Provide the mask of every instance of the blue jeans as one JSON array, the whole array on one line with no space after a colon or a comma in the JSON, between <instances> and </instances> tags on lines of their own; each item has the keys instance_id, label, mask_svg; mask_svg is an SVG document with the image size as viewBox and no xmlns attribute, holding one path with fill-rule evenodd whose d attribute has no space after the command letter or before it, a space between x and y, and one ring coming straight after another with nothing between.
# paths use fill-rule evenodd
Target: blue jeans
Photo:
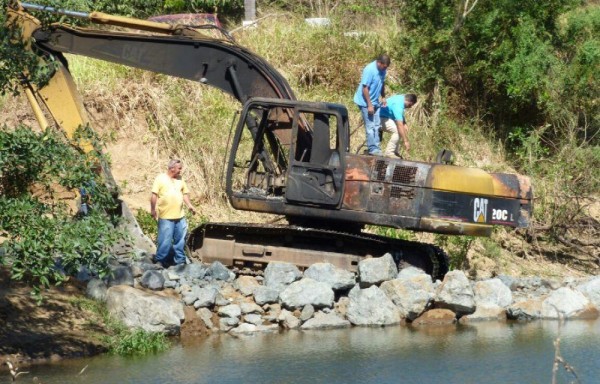
<instances>
[{"instance_id":1,"label":"blue jeans","mask_svg":"<svg viewBox=\"0 0 600 384\"><path fill-rule=\"evenodd\" d=\"M184 264L186 261L186 257L184 251L185 241L187 230L187 222L184 216L184 218L174 220L166 219L158 219L158 230L157 249L155 259L155 261L159 262L164 265L175 264Z\"/></svg>"},{"instance_id":2,"label":"blue jeans","mask_svg":"<svg viewBox=\"0 0 600 384\"><path fill-rule=\"evenodd\" d=\"M367 107L359 106L362 115L365 126L366 134L366 142L368 151L370 154L374 153L381 152L380 147L380 138L379 133L381 125L380 116L380 107L375 107L374 115L369 115Z\"/></svg>"}]
</instances>

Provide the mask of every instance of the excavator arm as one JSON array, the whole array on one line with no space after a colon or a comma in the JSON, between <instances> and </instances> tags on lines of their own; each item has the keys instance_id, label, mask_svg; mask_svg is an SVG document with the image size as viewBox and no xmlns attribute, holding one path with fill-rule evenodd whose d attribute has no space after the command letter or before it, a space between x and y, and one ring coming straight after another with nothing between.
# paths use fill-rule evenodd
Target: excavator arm
<instances>
[{"instance_id":1,"label":"excavator arm","mask_svg":"<svg viewBox=\"0 0 600 384\"><path fill-rule=\"evenodd\" d=\"M8 11L9 21L22 29L23 40L30 41L29 48L38 54L42 62L56 61L56 70L48 83L39 88L25 80L23 86L40 126L44 128L48 125L41 104L45 106L56 122L71 141L77 128L90 122L68 69L67 62L62 54L67 53L86 56L194 81L220 89L243 103L249 98L257 96L294 100L295 96L285 78L261 57L230 40L210 37L193 28L111 15L98 12L87 13L67 11L33 4L16 2ZM84 19L92 23L126 28L126 31L117 31L77 27L61 24L54 24L45 29L27 10L51 12ZM88 142L75 143L86 152L92 149Z\"/></svg>"}]
</instances>

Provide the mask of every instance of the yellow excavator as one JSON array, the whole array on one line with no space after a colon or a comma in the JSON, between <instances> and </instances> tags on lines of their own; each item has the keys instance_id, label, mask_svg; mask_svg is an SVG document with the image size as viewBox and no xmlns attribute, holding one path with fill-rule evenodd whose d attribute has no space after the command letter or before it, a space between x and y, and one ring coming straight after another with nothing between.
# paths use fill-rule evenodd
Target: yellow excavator
<instances>
[{"instance_id":1,"label":"yellow excavator","mask_svg":"<svg viewBox=\"0 0 600 384\"><path fill-rule=\"evenodd\" d=\"M226 171L226 193L233 208L286 216L288 225L236 223L207 223L191 231L188 242L191 252L206 262L218 260L230 266L259 268L271 261L288 261L304 268L315 262L330 262L339 267L354 270L361 258L390 253L398 263L404 262L422 268L435 277L442 277L448 270L447 257L441 249L433 245L378 236L362 231L366 224L453 235L490 236L493 226L527 227L532 210L532 189L529 177L515 174L488 173L480 169L455 166L448 163L446 156L438 156L436 163L429 163L351 153L348 111L342 104L298 101L284 77L264 59L236 43L224 32L222 38L210 37L197 28L109 15L97 12L83 13L17 2L8 10L9 20L22 28L24 38L42 62L57 61L57 69L47 85L38 88L24 80L23 87L39 123L43 128L49 124L41 104L71 140L77 128L88 123L88 118L72 79L63 53L81 55L187 79L218 88L234 96L243 107L229 150ZM62 23L43 28L29 11L52 12L83 19L95 24L118 26L119 30L84 28ZM91 148L84 142L78 144L85 152Z\"/></svg>"}]
</instances>

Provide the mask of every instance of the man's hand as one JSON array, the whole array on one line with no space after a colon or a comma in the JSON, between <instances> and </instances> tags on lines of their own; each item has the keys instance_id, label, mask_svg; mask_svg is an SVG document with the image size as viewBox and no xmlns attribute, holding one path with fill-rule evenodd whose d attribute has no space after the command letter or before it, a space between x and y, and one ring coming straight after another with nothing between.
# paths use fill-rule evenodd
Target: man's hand
<instances>
[{"instance_id":1,"label":"man's hand","mask_svg":"<svg viewBox=\"0 0 600 384\"><path fill-rule=\"evenodd\" d=\"M198 211L192 206L190 206L188 207L192 215L194 215L198 213Z\"/></svg>"},{"instance_id":2,"label":"man's hand","mask_svg":"<svg viewBox=\"0 0 600 384\"><path fill-rule=\"evenodd\" d=\"M385 97L382 97L381 102L381 106L383 107L387 107L387 101Z\"/></svg>"},{"instance_id":3,"label":"man's hand","mask_svg":"<svg viewBox=\"0 0 600 384\"><path fill-rule=\"evenodd\" d=\"M158 221L158 217L157 212L155 209L152 209L151 212L151 216L157 221Z\"/></svg>"},{"instance_id":4,"label":"man's hand","mask_svg":"<svg viewBox=\"0 0 600 384\"><path fill-rule=\"evenodd\" d=\"M374 107L370 102L367 108L367 110L369 115L373 115L375 110L374 111Z\"/></svg>"},{"instance_id":5,"label":"man's hand","mask_svg":"<svg viewBox=\"0 0 600 384\"><path fill-rule=\"evenodd\" d=\"M404 144L405 149L407 153L407 155L410 149L410 145L408 141L405 141Z\"/></svg>"}]
</instances>

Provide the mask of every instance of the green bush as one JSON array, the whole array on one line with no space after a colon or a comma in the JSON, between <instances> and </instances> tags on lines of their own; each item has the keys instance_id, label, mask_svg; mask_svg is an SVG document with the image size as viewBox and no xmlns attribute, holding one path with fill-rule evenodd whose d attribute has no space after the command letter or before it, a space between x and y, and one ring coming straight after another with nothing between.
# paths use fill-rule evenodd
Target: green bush
<instances>
[{"instance_id":1,"label":"green bush","mask_svg":"<svg viewBox=\"0 0 600 384\"><path fill-rule=\"evenodd\" d=\"M95 170L100 162L107 161L94 151L87 155L78 152L62 138L50 129L38 134L23 125L14 130L4 127L0 132L0 234L7 239L2 245L6 253L0 257L0 263L9 263L12 279L25 280L33 285L33 293L39 295L42 289L63 282L67 275L76 273L81 265L98 271L101 275L106 272L110 247L123 238L125 234L116 230L114 225L120 220L114 213L116 202L102 177ZM73 191L84 186L91 197L89 215L76 217L53 194L57 186ZM44 198L33 197L31 191L39 191L36 195Z\"/></svg>"}]
</instances>

